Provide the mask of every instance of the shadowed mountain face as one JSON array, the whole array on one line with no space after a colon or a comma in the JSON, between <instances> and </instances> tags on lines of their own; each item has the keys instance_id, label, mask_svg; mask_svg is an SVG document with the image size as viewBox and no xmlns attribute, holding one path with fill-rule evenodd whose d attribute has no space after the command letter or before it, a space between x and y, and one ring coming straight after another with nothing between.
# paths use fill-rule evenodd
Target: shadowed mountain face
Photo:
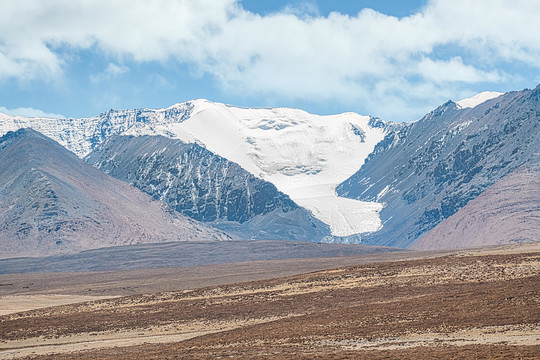
<instances>
[{"instance_id":1,"label":"shadowed mountain face","mask_svg":"<svg viewBox=\"0 0 540 360\"><path fill-rule=\"evenodd\" d=\"M489 245L499 245L529 241L540 241L540 152L534 155L529 161L498 181L456 213L438 225L414 243L411 248L421 250L447 249Z\"/></svg>"},{"instance_id":2,"label":"shadowed mountain face","mask_svg":"<svg viewBox=\"0 0 540 360\"><path fill-rule=\"evenodd\" d=\"M15 132L10 132L0 139L0 245L2 258L21 256L40 256L78 252L83 250L118 245L187 240L227 240L227 235L174 212L131 186L103 173L86 163L52 140L33 130L22 129Z\"/></svg>"},{"instance_id":3,"label":"shadowed mountain face","mask_svg":"<svg viewBox=\"0 0 540 360\"><path fill-rule=\"evenodd\" d=\"M170 139L162 136L112 136L86 157L86 161L114 177L127 182L147 193L153 197L166 203L172 208L181 213L197 220L207 222L234 234L239 238L280 239L317 241L330 234L328 227L295 203L286 195L278 191L274 185L252 175L237 164L218 156L196 144L187 144L179 140Z\"/></svg>"},{"instance_id":4,"label":"shadowed mountain face","mask_svg":"<svg viewBox=\"0 0 540 360\"><path fill-rule=\"evenodd\" d=\"M450 101L427 115L422 119L388 135L378 144L361 169L337 188L338 195L366 201L377 201L386 204L380 214L383 225L382 229L363 238L364 243L371 244L408 247L420 237L445 219L451 216L493 184L529 160L540 145L540 86L533 90L508 93L472 108L461 109L457 104Z\"/></svg>"}]
</instances>

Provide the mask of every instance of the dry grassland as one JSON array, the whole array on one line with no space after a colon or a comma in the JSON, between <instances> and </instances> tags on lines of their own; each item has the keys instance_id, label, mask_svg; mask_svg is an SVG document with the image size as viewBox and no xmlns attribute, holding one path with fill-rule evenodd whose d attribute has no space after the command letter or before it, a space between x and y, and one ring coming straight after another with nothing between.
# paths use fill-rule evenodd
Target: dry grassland
<instances>
[{"instance_id":1,"label":"dry grassland","mask_svg":"<svg viewBox=\"0 0 540 360\"><path fill-rule=\"evenodd\" d=\"M43 359L190 359L211 358L284 359L390 359L415 358L540 359L540 248L537 244L486 251L465 251L433 258L374 263L272 279L187 290L161 292L44 308L0 317L0 359L30 358Z\"/></svg>"}]
</instances>

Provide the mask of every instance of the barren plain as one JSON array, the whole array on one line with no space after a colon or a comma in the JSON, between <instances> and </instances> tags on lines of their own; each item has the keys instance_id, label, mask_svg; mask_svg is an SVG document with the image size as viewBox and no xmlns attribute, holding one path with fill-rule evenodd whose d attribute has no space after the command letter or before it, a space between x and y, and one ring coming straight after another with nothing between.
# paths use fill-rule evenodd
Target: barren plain
<instances>
[{"instance_id":1,"label":"barren plain","mask_svg":"<svg viewBox=\"0 0 540 360\"><path fill-rule=\"evenodd\" d=\"M135 277L136 271L103 273L53 274L59 279L46 278L52 274L13 274L0 276L2 300L15 296L71 295L76 303L12 313L0 317L0 359L190 359L213 358L282 359L390 359L415 358L540 359L540 242L494 248L463 250L450 253L392 253L371 255L370 261L352 258L287 260L152 270L145 276ZM93 301L81 296L118 296ZM39 286L32 285L40 276L43 280ZM152 279L163 279L152 286Z\"/></svg>"}]
</instances>

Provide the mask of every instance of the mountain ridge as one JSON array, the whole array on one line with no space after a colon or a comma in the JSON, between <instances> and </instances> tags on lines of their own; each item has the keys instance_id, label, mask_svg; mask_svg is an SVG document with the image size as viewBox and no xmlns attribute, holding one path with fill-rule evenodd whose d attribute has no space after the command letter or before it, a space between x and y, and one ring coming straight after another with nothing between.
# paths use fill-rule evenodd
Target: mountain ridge
<instances>
[{"instance_id":1,"label":"mountain ridge","mask_svg":"<svg viewBox=\"0 0 540 360\"><path fill-rule=\"evenodd\" d=\"M238 164L255 176L272 183L301 206L311 211L317 218L330 226L334 235L345 236L380 228L378 213L381 205L336 197L334 187L354 173L364 159L391 128L401 126L375 118L351 113L323 116L311 114L299 109L281 108L242 108L201 100L196 100L176 104L164 109L110 110L97 116L83 119L27 119L19 117L0 117L2 124L0 131L14 130L22 126L29 126L53 138L81 157L113 135L160 135L198 144L219 155Z\"/></svg>"},{"instance_id":2,"label":"mountain ridge","mask_svg":"<svg viewBox=\"0 0 540 360\"><path fill-rule=\"evenodd\" d=\"M499 144L505 143L504 137L522 129L518 118L508 125L496 120L500 134L490 131L485 119L496 113L499 118L510 115L502 112L499 106L510 107L525 117L528 110L519 110L518 98L527 91L533 99L537 89L504 94L485 92L456 102L449 100L416 122L397 124L352 113L323 116L310 114L300 109L280 108L245 108L197 99L161 109L111 110L94 117L82 119L31 119L4 117L0 131L31 123L51 133L80 155L96 147L116 135L158 135L196 144L238 164L256 177L270 182L299 205L307 209L319 220L330 226L335 241L377 243L389 231L388 226L395 230L401 226L418 227L402 240L393 239L380 245L398 244L408 246L433 226L454 213L520 163L527 149L521 146L508 150L509 162L502 161L488 172L479 153L485 150L492 153ZM451 185L453 176L468 187L459 190L457 196L447 196L431 207L419 201L431 192L439 197L444 186ZM412 204L420 204L422 215L414 224L397 226L392 211L403 210ZM396 191L403 191L404 204L389 204ZM430 182L425 190L413 184L424 174ZM226 223L229 231L242 231L233 223ZM445 142L456 142L452 152ZM529 138L535 129L531 129L522 136ZM457 140L465 132L467 136L458 145ZM355 181L363 191L352 189ZM379 165L387 170L387 174L378 169ZM258 219L260 228L266 222ZM402 182L396 188L395 181ZM389 163L396 169L387 168Z\"/></svg>"},{"instance_id":3,"label":"mountain ridge","mask_svg":"<svg viewBox=\"0 0 540 360\"><path fill-rule=\"evenodd\" d=\"M498 180L525 162L540 142L539 134L540 120L540 86L535 89L509 93L487 101L473 108L459 108L456 103L449 101L431 112L421 119L387 135L376 147L360 170L337 188L338 194L366 201L378 200L386 204L380 215L384 225L381 231L363 236L362 241L372 244L408 247L427 231L456 212Z\"/></svg>"}]
</instances>

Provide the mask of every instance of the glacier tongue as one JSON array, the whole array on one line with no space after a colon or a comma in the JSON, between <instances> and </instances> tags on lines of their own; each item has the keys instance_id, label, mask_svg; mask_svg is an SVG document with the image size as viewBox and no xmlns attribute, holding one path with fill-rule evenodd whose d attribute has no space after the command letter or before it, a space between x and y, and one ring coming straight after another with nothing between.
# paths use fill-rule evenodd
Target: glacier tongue
<instances>
[{"instance_id":1,"label":"glacier tongue","mask_svg":"<svg viewBox=\"0 0 540 360\"><path fill-rule=\"evenodd\" d=\"M318 219L329 225L333 235L343 237L361 233L376 231L382 226L379 213L382 208L382 204L371 202L366 202L340 197L336 195L326 195L316 196L304 198L291 197L296 203L305 208L311 210L313 215Z\"/></svg>"},{"instance_id":2,"label":"glacier tongue","mask_svg":"<svg viewBox=\"0 0 540 360\"><path fill-rule=\"evenodd\" d=\"M82 119L54 119L14 117L0 114L2 133L22 127L31 127L53 138L82 158L97 145L112 135L161 135L189 142L196 142L217 154L237 163L256 176L271 182L281 191L289 195L295 202L311 211L319 219L329 225L334 235L343 236L375 231L382 226L378 214L383 205L337 197L334 188L357 171L378 142L383 139L387 131L386 123L353 113L323 116L311 114L301 110L285 108L242 108L201 100L194 100L164 109L112 110L98 116Z\"/></svg>"}]
</instances>

